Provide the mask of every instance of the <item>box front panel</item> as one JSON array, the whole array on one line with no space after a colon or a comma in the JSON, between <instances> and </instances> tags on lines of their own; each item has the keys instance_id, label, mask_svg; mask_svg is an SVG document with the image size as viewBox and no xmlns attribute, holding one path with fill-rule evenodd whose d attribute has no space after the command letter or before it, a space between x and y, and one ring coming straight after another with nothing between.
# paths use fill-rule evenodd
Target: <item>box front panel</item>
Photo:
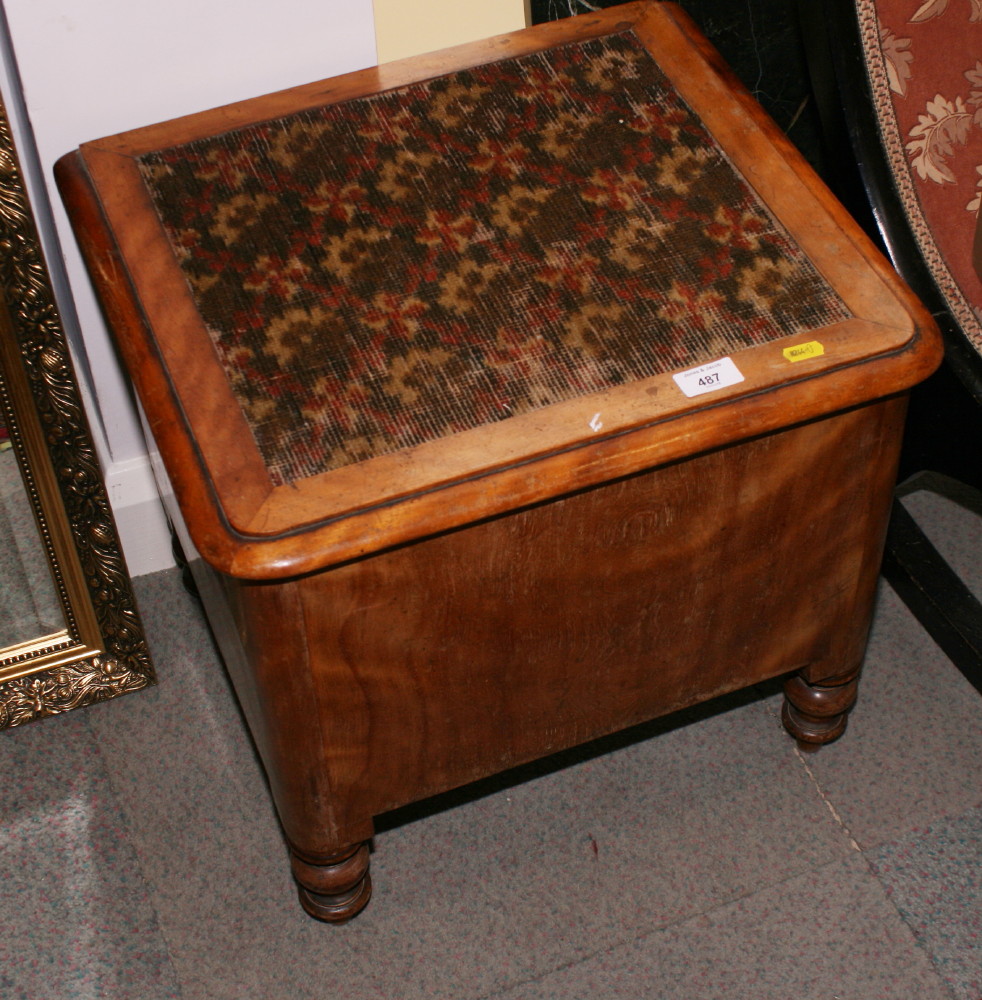
<instances>
[{"instance_id":1,"label":"box front panel","mask_svg":"<svg viewBox=\"0 0 982 1000\"><path fill-rule=\"evenodd\" d=\"M831 677L856 665L862 655L884 526L903 401L890 401L705 455L309 577L300 585L331 784L341 812L373 814L790 670L810 665L814 675Z\"/></svg>"}]
</instances>

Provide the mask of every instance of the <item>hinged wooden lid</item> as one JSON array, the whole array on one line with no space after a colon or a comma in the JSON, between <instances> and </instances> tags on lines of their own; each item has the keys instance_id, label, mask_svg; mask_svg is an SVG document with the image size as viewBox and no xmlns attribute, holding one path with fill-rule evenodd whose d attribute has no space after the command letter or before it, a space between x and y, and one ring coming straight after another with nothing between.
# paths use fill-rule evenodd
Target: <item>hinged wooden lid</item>
<instances>
[{"instance_id":1,"label":"hinged wooden lid","mask_svg":"<svg viewBox=\"0 0 982 1000\"><path fill-rule=\"evenodd\" d=\"M928 373L939 355L930 321L845 214L673 5L639 3L361 72L86 144L58 166L66 203L198 549L219 569L243 577L270 578L305 572L902 390Z\"/></svg>"}]
</instances>

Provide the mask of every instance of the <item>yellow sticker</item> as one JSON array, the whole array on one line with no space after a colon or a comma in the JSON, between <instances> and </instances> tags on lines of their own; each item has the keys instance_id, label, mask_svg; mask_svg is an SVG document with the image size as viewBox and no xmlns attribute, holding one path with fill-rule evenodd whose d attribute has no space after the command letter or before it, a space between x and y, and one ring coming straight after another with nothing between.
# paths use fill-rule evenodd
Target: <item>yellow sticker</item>
<instances>
[{"instance_id":1,"label":"yellow sticker","mask_svg":"<svg viewBox=\"0 0 982 1000\"><path fill-rule=\"evenodd\" d=\"M812 341L783 349L783 354L786 359L791 362L795 362L814 357L820 356L824 354L824 347L820 342Z\"/></svg>"}]
</instances>

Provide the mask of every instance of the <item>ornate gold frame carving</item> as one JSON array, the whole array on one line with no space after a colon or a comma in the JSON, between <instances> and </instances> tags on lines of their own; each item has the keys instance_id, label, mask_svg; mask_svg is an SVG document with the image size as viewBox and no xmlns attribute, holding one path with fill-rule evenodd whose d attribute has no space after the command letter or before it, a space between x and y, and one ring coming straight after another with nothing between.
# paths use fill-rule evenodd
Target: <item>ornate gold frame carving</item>
<instances>
[{"instance_id":1,"label":"ornate gold frame carving","mask_svg":"<svg viewBox=\"0 0 982 1000\"><path fill-rule=\"evenodd\" d=\"M134 691L154 682L154 673L59 314L4 105L0 95L0 402L65 616L65 629L0 650L0 730Z\"/></svg>"}]
</instances>

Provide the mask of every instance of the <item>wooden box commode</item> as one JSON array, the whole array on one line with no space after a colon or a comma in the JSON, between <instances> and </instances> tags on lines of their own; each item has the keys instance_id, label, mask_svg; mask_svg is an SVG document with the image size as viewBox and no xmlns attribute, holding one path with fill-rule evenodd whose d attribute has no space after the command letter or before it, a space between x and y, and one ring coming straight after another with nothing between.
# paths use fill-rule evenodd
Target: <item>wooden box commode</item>
<instances>
[{"instance_id":1,"label":"wooden box commode","mask_svg":"<svg viewBox=\"0 0 982 1000\"><path fill-rule=\"evenodd\" d=\"M854 698L872 610L908 388L933 370L941 351L930 319L676 6L640 2L357 73L89 143L59 163L59 182L104 308L137 391L196 552L195 577L268 775L306 910L321 919L345 920L366 905L373 816L759 680L788 673L785 725L805 747L837 737Z\"/></svg>"}]
</instances>

